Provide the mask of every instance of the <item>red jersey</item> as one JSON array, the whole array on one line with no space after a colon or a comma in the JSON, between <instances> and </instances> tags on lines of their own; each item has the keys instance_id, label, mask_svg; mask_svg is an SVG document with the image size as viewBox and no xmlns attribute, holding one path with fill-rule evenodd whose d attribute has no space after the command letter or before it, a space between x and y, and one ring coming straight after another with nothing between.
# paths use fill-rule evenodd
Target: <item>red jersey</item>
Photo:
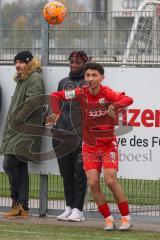
<instances>
[{"instance_id":1,"label":"red jersey","mask_svg":"<svg viewBox=\"0 0 160 240\"><path fill-rule=\"evenodd\" d=\"M104 147L111 142L116 138L114 133L115 123L112 118L108 116L108 112L107 108L110 104L114 104L120 108L129 106L133 102L132 98L126 96L124 92L116 92L109 87L100 85L100 89L97 95L92 95L89 91L88 87L82 88L77 88L73 90L67 91L64 90L57 92L51 94L51 104L53 112L57 114L60 113L60 108L59 108L61 100L66 100L73 99L79 102L80 104L83 115L82 121L83 131L83 147L94 149L100 148Z\"/></svg>"}]
</instances>

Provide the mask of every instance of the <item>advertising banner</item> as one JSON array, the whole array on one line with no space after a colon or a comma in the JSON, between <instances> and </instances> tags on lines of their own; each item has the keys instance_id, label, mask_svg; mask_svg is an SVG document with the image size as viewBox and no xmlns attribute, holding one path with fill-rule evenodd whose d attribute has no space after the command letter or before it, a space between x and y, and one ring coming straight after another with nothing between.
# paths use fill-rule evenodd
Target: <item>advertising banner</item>
<instances>
[{"instance_id":1,"label":"advertising banner","mask_svg":"<svg viewBox=\"0 0 160 240\"><path fill-rule=\"evenodd\" d=\"M119 149L119 176L122 176L126 178L145 179L160 179L160 110L159 104L160 100L159 89L160 85L159 76L159 69L153 69L123 68L107 68L106 71L106 78L105 83L114 89L121 91L125 91L127 95L131 96L134 100L134 103L130 106L129 106L125 116L123 118L126 129L119 131L120 133L118 137ZM127 131L127 125L128 127L128 134ZM122 123L122 128L124 127Z\"/></svg>"},{"instance_id":2,"label":"advertising banner","mask_svg":"<svg viewBox=\"0 0 160 240\"><path fill-rule=\"evenodd\" d=\"M160 99L159 91L160 87L159 72L159 68L126 68L122 67L116 68L105 68L105 80L103 81L103 85L107 85L117 91L123 91L134 99L134 103L125 110L126 111L121 118L121 122L116 131L119 147L119 169L118 176L123 178L136 179L160 179ZM5 120L13 92L15 87L15 83L12 79L15 71L13 67L9 67L1 67L0 82L2 90L2 97L0 121L1 128L0 129L0 141L1 143L3 129L5 122ZM67 76L69 72L69 67L46 67L44 70L44 78L46 89L46 94L50 94L52 92L57 90L59 80ZM53 159L46 160L39 164L30 163L30 171L35 172L58 174L59 173L55 156L53 153ZM52 138L44 135L43 144L43 152L52 150ZM0 170L2 170L2 161L0 161Z\"/></svg>"}]
</instances>

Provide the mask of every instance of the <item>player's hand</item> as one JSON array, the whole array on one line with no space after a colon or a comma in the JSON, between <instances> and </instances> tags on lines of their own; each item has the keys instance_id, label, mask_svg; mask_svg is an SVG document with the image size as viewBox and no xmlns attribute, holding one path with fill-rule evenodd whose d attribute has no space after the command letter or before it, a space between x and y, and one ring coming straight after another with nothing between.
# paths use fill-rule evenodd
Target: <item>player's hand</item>
<instances>
[{"instance_id":1,"label":"player's hand","mask_svg":"<svg viewBox=\"0 0 160 240\"><path fill-rule=\"evenodd\" d=\"M51 115L46 117L45 120L45 125L47 126L52 125L56 125L56 123L59 117L59 114L56 114L55 113L51 114Z\"/></svg>"},{"instance_id":2,"label":"player's hand","mask_svg":"<svg viewBox=\"0 0 160 240\"><path fill-rule=\"evenodd\" d=\"M115 119L116 118L115 107L112 103L108 108L108 113L109 117L112 117L110 118Z\"/></svg>"}]
</instances>

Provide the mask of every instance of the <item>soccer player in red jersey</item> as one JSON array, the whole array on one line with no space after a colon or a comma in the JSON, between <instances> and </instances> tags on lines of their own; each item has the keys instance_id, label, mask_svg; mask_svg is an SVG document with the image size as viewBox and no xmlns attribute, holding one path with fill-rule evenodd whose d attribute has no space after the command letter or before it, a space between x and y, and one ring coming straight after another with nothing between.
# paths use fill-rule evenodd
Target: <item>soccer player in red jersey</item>
<instances>
[{"instance_id":1,"label":"soccer player in red jersey","mask_svg":"<svg viewBox=\"0 0 160 240\"><path fill-rule=\"evenodd\" d=\"M100 185L100 176L102 165L105 182L108 187L112 192L122 216L122 221L119 230L127 230L131 228L131 219L129 213L129 207L123 190L117 180L118 162L118 146L114 130L118 118L117 115L118 110L126 107L132 104L133 101L131 97L126 96L124 92L117 92L106 86L101 85L101 83L104 78L104 69L100 64L91 62L86 64L85 69L85 79L88 84L81 88L77 88L73 90L63 91L52 93L50 96L52 110L55 114L56 120L60 114L60 102L66 100L73 100L79 102L82 110L83 118L83 144L82 149L83 161L83 165L92 194L100 212L106 220L106 225L104 230L113 230L115 227L115 223L106 200L105 196L101 190Z\"/></svg>"}]
</instances>

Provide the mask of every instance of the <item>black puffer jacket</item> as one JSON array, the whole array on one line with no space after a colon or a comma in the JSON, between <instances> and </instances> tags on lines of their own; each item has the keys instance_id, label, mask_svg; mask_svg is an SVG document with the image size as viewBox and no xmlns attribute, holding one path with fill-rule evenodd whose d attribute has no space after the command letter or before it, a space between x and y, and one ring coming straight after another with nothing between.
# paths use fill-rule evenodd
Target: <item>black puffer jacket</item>
<instances>
[{"instance_id":1,"label":"black puffer jacket","mask_svg":"<svg viewBox=\"0 0 160 240\"><path fill-rule=\"evenodd\" d=\"M62 109L62 113L60 119L58 120L56 128L59 129L67 131L73 134L73 133L80 137L81 139L82 133L82 126L81 128L82 119L80 105L78 102L70 101L68 102L63 102ZM84 72L80 72L79 74L74 74L70 72L69 77L60 80L58 87L58 91L60 91L64 89L73 89L79 86L84 80Z\"/></svg>"}]
</instances>

